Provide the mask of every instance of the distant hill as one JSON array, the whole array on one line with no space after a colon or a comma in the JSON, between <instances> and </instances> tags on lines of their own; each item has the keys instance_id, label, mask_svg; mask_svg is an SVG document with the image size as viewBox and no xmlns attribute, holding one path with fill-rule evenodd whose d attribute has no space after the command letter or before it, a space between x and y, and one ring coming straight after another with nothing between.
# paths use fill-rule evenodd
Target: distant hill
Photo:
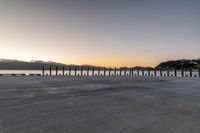
<instances>
[{"instance_id":1,"label":"distant hill","mask_svg":"<svg viewBox=\"0 0 200 133\"><path fill-rule=\"evenodd\" d=\"M45 66L45 69L48 70L49 70L49 66L51 66L52 70L55 70L57 65L59 70L60 68L60 71L63 67L64 65L65 69L69 69L70 66L72 71L73 70L74 70L76 66L78 71L79 70L80 70L82 66L83 68L83 70L87 70L89 66L90 71L94 66L94 70L98 70L100 68L101 70L105 68L105 67L98 66L86 65L77 65L71 64L69 65L55 62L49 61L47 62L39 60L31 60L30 62L24 61L14 60L4 59L0 59L0 70L42 70L42 67ZM125 67L124 67L120 69L125 69ZM110 68L106 68L107 70ZM114 70L114 68L111 69Z\"/></svg>"},{"instance_id":2,"label":"distant hill","mask_svg":"<svg viewBox=\"0 0 200 133\"><path fill-rule=\"evenodd\" d=\"M132 68L135 70L154 70L154 68L150 67L145 67L137 66Z\"/></svg>"},{"instance_id":3,"label":"distant hill","mask_svg":"<svg viewBox=\"0 0 200 133\"><path fill-rule=\"evenodd\" d=\"M53 71L54 69L55 71L57 65L59 69L62 69L63 65L67 70L70 66L73 71L76 66L78 71L79 69L80 71L81 66L83 67L83 70L87 70L89 66L90 70L94 67L96 71L97 70L100 68L101 70L105 68L100 66L85 65L75 65L71 64L69 65L55 62L49 61L47 62L39 60L31 60L30 62L17 60L1 59L0 60L0 70L41 70L44 64L45 68L45 69L49 69L49 66L51 66ZM148 67L143 67L138 66L134 67L130 67L132 68L136 70L136 69L143 70L143 69L147 70L151 70L154 68ZM123 70L127 69L128 71L129 67L121 67L119 68ZM108 70L109 68L107 67L106 69ZM114 68L111 69L114 70ZM119 69L118 67L117 69Z\"/></svg>"},{"instance_id":4,"label":"distant hill","mask_svg":"<svg viewBox=\"0 0 200 133\"><path fill-rule=\"evenodd\" d=\"M157 66L156 65L155 69L188 69L186 70L191 69L196 69L200 68L200 59L196 59L188 60L183 59L181 60L169 61L161 63Z\"/></svg>"},{"instance_id":5,"label":"distant hill","mask_svg":"<svg viewBox=\"0 0 200 133\"><path fill-rule=\"evenodd\" d=\"M35 61L28 62L15 60L7 60L3 59L1 60L0 61L0 69L3 70L41 70L43 65L54 65L52 66L56 65L60 66L63 64L51 62Z\"/></svg>"},{"instance_id":6,"label":"distant hill","mask_svg":"<svg viewBox=\"0 0 200 133\"><path fill-rule=\"evenodd\" d=\"M80 68L80 66L79 65L65 65L67 64L58 63L50 61L47 62L43 61L33 61L33 60L29 62L24 61L14 60L0 59L0 70L41 70L44 64L45 68L45 69L49 69L50 64L52 66L52 70L55 70L57 65L59 69L62 69L63 65L66 69L69 68L69 66L73 69L76 67ZM87 67L90 67L90 69L94 66L88 65L82 65L84 69L87 69Z\"/></svg>"}]
</instances>

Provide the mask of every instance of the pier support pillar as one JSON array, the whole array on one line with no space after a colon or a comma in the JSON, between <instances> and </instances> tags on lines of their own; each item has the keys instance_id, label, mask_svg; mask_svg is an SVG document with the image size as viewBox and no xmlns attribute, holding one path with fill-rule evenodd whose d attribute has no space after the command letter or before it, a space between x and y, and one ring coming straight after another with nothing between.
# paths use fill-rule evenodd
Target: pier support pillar
<instances>
[{"instance_id":1,"label":"pier support pillar","mask_svg":"<svg viewBox=\"0 0 200 133\"><path fill-rule=\"evenodd\" d=\"M111 68L109 68L109 77L111 74Z\"/></svg>"},{"instance_id":2,"label":"pier support pillar","mask_svg":"<svg viewBox=\"0 0 200 133\"><path fill-rule=\"evenodd\" d=\"M182 69L181 72L182 77L184 77L184 69Z\"/></svg>"},{"instance_id":3,"label":"pier support pillar","mask_svg":"<svg viewBox=\"0 0 200 133\"><path fill-rule=\"evenodd\" d=\"M132 68L129 68L129 75L132 75Z\"/></svg>"},{"instance_id":4,"label":"pier support pillar","mask_svg":"<svg viewBox=\"0 0 200 133\"><path fill-rule=\"evenodd\" d=\"M45 73L45 66L43 64L42 70L42 74L44 77Z\"/></svg>"},{"instance_id":5,"label":"pier support pillar","mask_svg":"<svg viewBox=\"0 0 200 133\"><path fill-rule=\"evenodd\" d=\"M63 65L63 77L65 74L65 67Z\"/></svg>"},{"instance_id":6,"label":"pier support pillar","mask_svg":"<svg viewBox=\"0 0 200 133\"><path fill-rule=\"evenodd\" d=\"M58 66L56 66L56 77L58 74Z\"/></svg>"},{"instance_id":7,"label":"pier support pillar","mask_svg":"<svg viewBox=\"0 0 200 133\"><path fill-rule=\"evenodd\" d=\"M132 67L132 75L134 75L134 69Z\"/></svg>"},{"instance_id":8,"label":"pier support pillar","mask_svg":"<svg viewBox=\"0 0 200 133\"><path fill-rule=\"evenodd\" d=\"M71 76L71 66L69 66L69 76Z\"/></svg>"},{"instance_id":9,"label":"pier support pillar","mask_svg":"<svg viewBox=\"0 0 200 133\"><path fill-rule=\"evenodd\" d=\"M199 78L200 76L200 66L199 68Z\"/></svg>"},{"instance_id":10,"label":"pier support pillar","mask_svg":"<svg viewBox=\"0 0 200 133\"><path fill-rule=\"evenodd\" d=\"M77 67L75 67L75 77L77 74Z\"/></svg>"},{"instance_id":11,"label":"pier support pillar","mask_svg":"<svg viewBox=\"0 0 200 133\"><path fill-rule=\"evenodd\" d=\"M163 76L162 71L162 69L160 69L160 76Z\"/></svg>"},{"instance_id":12,"label":"pier support pillar","mask_svg":"<svg viewBox=\"0 0 200 133\"><path fill-rule=\"evenodd\" d=\"M98 75L100 75L100 66L98 69Z\"/></svg>"},{"instance_id":13,"label":"pier support pillar","mask_svg":"<svg viewBox=\"0 0 200 133\"><path fill-rule=\"evenodd\" d=\"M148 76L150 76L150 68L148 71Z\"/></svg>"},{"instance_id":14,"label":"pier support pillar","mask_svg":"<svg viewBox=\"0 0 200 133\"><path fill-rule=\"evenodd\" d=\"M92 70L92 74L94 77L94 66Z\"/></svg>"},{"instance_id":15,"label":"pier support pillar","mask_svg":"<svg viewBox=\"0 0 200 133\"><path fill-rule=\"evenodd\" d=\"M125 76L126 76L126 72L127 70L125 66L124 75Z\"/></svg>"},{"instance_id":16,"label":"pier support pillar","mask_svg":"<svg viewBox=\"0 0 200 133\"><path fill-rule=\"evenodd\" d=\"M175 68L175 72L174 73L176 78L177 76L177 70Z\"/></svg>"},{"instance_id":17,"label":"pier support pillar","mask_svg":"<svg viewBox=\"0 0 200 133\"><path fill-rule=\"evenodd\" d=\"M199 78L200 76L200 67L199 69Z\"/></svg>"},{"instance_id":18,"label":"pier support pillar","mask_svg":"<svg viewBox=\"0 0 200 133\"><path fill-rule=\"evenodd\" d=\"M154 72L154 76L157 76L157 70L155 68Z\"/></svg>"},{"instance_id":19,"label":"pier support pillar","mask_svg":"<svg viewBox=\"0 0 200 133\"><path fill-rule=\"evenodd\" d=\"M81 77L83 74L83 66L81 66Z\"/></svg>"},{"instance_id":20,"label":"pier support pillar","mask_svg":"<svg viewBox=\"0 0 200 133\"><path fill-rule=\"evenodd\" d=\"M168 69L167 71L167 76L169 77L170 76L169 71Z\"/></svg>"},{"instance_id":21,"label":"pier support pillar","mask_svg":"<svg viewBox=\"0 0 200 133\"><path fill-rule=\"evenodd\" d=\"M190 69L190 77L192 77L192 69Z\"/></svg>"},{"instance_id":22,"label":"pier support pillar","mask_svg":"<svg viewBox=\"0 0 200 133\"><path fill-rule=\"evenodd\" d=\"M52 73L52 69L50 64L50 74L49 74L51 77Z\"/></svg>"},{"instance_id":23,"label":"pier support pillar","mask_svg":"<svg viewBox=\"0 0 200 133\"><path fill-rule=\"evenodd\" d=\"M87 67L87 76L89 76L89 67Z\"/></svg>"},{"instance_id":24,"label":"pier support pillar","mask_svg":"<svg viewBox=\"0 0 200 133\"><path fill-rule=\"evenodd\" d=\"M104 67L104 77L106 74L106 67Z\"/></svg>"}]
</instances>

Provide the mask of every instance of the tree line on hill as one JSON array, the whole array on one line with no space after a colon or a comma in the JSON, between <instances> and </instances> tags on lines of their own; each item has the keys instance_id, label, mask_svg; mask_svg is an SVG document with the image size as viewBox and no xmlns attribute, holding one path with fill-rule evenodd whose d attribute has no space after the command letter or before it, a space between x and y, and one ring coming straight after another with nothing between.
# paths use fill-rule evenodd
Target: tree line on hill
<instances>
[{"instance_id":1,"label":"tree line on hill","mask_svg":"<svg viewBox=\"0 0 200 133\"><path fill-rule=\"evenodd\" d=\"M187 70L192 69L199 69L200 67L200 59L196 59L188 60L182 59L184 60L169 61L160 63L159 65L154 68L157 69L164 69L162 70L176 69L180 70L181 69Z\"/></svg>"}]
</instances>

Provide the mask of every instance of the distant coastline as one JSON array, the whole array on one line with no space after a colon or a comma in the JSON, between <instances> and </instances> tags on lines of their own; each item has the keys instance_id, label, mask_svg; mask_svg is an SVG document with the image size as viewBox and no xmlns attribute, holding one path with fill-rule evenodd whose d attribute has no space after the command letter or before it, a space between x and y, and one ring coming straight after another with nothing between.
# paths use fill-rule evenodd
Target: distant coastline
<instances>
[{"instance_id":1,"label":"distant coastline","mask_svg":"<svg viewBox=\"0 0 200 133\"><path fill-rule=\"evenodd\" d=\"M102 66L83 65L70 65L59 63L54 62L50 61L49 62L41 61L29 61L31 62L15 60L1 59L0 62L0 70L41 70L44 65L45 67L45 69L49 69L49 66L52 66L52 70L54 70L56 69L56 65L60 70L63 67L67 68L71 67L73 70L76 66L78 69L82 66L85 71L88 67L90 68L95 67L95 69L100 68L98 67L103 68ZM199 69L200 67L200 59L193 59L189 60L183 59L182 60L178 60L162 62L154 68L150 67L135 66L131 67L131 68L142 70L143 69L147 70L158 69L164 69L162 70L171 69ZM130 68L130 67L121 67L122 69L125 68Z\"/></svg>"}]
</instances>

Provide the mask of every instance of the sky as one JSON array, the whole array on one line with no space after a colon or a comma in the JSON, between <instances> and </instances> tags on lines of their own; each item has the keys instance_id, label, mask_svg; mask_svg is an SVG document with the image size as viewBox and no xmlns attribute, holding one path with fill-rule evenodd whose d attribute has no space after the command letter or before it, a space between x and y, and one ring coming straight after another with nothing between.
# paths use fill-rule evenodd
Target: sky
<instances>
[{"instance_id":1,"label":"sky","mask_svg":"<svg viewBox=\"0 0 200 133\"><path fill-rule=\"evenodd\" d=\"M192 59L200 58L200 0L70 0L42 0L38 1L34 0L30 1L24 0L0 0L0 59L15 59L27 61L32 60L36 60L53 61L68 64L87 64L103 66L155 66L164 61L180 59Z\"/></svg>"}]
</instances>

